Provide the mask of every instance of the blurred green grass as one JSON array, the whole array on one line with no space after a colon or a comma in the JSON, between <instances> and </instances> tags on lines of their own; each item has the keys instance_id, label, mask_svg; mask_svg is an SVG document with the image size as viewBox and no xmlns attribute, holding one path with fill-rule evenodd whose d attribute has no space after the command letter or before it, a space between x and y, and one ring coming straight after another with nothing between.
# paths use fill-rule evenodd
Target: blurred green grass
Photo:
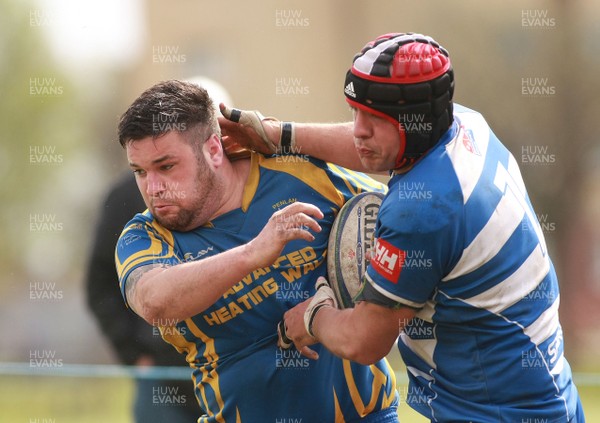
<instances>
[{"instance_id":1,"label":"blurred green grass","mask_svg":"<svg viewBox=\"0 0 600 423\"><path fill-rule=\"evenodd\" d=\"M0 376L0 421L10 423L22 422L27 423L132 423L130 407L133 397L133 380L125 378L94 378L38 376ZM600 387L579 386L587 422L600 422ZM402 400L400 407L400 421L411 423L429 422L414 411ZM398 387L400 394L407 392L407 387L401 384Z\"/></svg>"},{"instance_id":2,"label":"blurred green grass","mask_svg":"<svg viewBox=\"0 0 600 423\"><path fill-rule=\"evenodd\" d=\"M133 397L133 380L125 378L95 378L39 376L0 376L0 421L10 423L107 423L128 423L132 422L130 407Z\"/></svg>"}]
</instances>

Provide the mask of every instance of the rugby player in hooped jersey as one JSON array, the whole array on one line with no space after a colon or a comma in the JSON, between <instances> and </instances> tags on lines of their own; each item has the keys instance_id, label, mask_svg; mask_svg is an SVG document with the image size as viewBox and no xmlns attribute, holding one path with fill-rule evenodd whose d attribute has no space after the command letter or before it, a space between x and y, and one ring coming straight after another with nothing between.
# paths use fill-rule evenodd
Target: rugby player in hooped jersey
<instances>
[{"instance_id":1,"label":"rugby player in hooped jersey","mask_svg":"<svg viewBox=\"0 0 600 423\"><path fill-rule=\"evenodd\" d=\"M433 421L512 422L584 422L584 415L568 362L563 355L563 336L558 316L559 294L557 277L515 159L499 141L479 113L453 103L454 76L448 52L430 37L412 33L383 35L366 45L355 57L344 84L344 93L355 117L352 124L294 124L262 119L257 113L220 107L226 119L220 122L226 139L261 151L300 152L362 171L392 171L388 192L380 208L376 230L376 246L354 309L337 310L330 288L319 289L319 294L285 313L285 332L302 354L317 359L312 347L321 344L338 356L366 364L385 356L396 341L407 368L409 383L407 403Z\"/></svg>"},{"instance_id":2,"label":"rugby player in hooped jersey","mask_svg":"<svg viewBox=\"0 0 600 423\"><path fill-rule=\"evenodd\" d=\"M148 210L135 216L125 227L116 246L116 265L123 296L129 307L151 324L159 327L163 338L184 355L192 370L196 396L206 414L198 419L199 423L232 422L275 422L279 421L397 423L398 396L393 372L385 359L366 366L339 358L323 347L318 361L309 360L294 350L285 351L278 347L276 328L285 311L313 295L317 278L326 274L325 257L329 232L337 212L348 199L364 191L385 191L385 186L362 174L306 157L293 161L253 154L233 160L224 154L220 138L220 130L212 102L205 90L194 84L177 81L165 81L150 88L140 95L123 115L119 125L119 137Z\"/></svg>"}]
</instances>

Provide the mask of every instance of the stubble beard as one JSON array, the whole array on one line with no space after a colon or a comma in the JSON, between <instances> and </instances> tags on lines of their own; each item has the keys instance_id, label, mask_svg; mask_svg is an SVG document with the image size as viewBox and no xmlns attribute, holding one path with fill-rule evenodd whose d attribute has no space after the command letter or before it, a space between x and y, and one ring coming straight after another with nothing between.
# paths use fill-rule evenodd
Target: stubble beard
<instances>
[{"instance_id":1,"label":"stubble beard","mask_svg":"<svg viewBox=\"0 0 600 423\"><path fill-rule=\"evenodd\" d=\"M191 203L185 207L177 203L178 210L176 214L161 217L154 214L154 217L159 224L169 230L183 232L189 231L201 226L208 222L218 208L223 190L222 184L210 169L206 163L199 163L199 167L196 176L196 184L190 195ZM199 187L203 187L204 195L200 191Z\"/></svg>"}]
</instances>

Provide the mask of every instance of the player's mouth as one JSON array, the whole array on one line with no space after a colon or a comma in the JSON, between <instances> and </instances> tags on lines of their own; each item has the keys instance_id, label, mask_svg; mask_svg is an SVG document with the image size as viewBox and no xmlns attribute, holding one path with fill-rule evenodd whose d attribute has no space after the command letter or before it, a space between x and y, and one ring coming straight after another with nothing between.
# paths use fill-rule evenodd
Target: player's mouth
<instances>
[{"instance_id":1,"label":"player's mouth","mask_svg":"<svg viewBox=\"0 0 600 423\"><path fill-rule=\"evenodd\" d=\"M359 155L359 156L367 158L373 156L374 154L373 150L363 147L358 147L357 145L356 150Z\"/></svg>"},{"instance_id":2,"label":"player's mouth","mask_svg":"<svg viewBox=\"0 0 600 423\"><path fill-rule=\"evenodd\" d=\"M152 204L152 208L156 213L163 214L168 213L168 212L173 210L177 207L175 205L167 203L154 203Z\"/></svg>"}]
</instances>

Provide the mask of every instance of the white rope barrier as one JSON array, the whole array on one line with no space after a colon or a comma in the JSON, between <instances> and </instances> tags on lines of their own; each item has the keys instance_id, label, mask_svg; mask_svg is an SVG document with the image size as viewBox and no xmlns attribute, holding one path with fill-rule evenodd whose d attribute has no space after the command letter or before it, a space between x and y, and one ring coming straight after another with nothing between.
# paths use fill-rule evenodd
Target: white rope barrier
<instances>
[{"instance_id":1,"label":"white rope barrier","mask_svg":"<svg viewBox=\"0 0 600 423\"><path fill-rule=\"evenodd\" d=\"M147 367L116 365L78 364L68 364L60 362L55 364L42 366L24 362L2 362L0 366L0 376L43 376L66 377L99 378L130 378L164 380L191 380L191 369L187 367L165 367L157 366ZM600 373L593 373L575 372L573 376L576 384L582 387L600 387ZM396 372L397 384L406 384L408 380L404 372Z\"/></svg>"}]
</instances>

